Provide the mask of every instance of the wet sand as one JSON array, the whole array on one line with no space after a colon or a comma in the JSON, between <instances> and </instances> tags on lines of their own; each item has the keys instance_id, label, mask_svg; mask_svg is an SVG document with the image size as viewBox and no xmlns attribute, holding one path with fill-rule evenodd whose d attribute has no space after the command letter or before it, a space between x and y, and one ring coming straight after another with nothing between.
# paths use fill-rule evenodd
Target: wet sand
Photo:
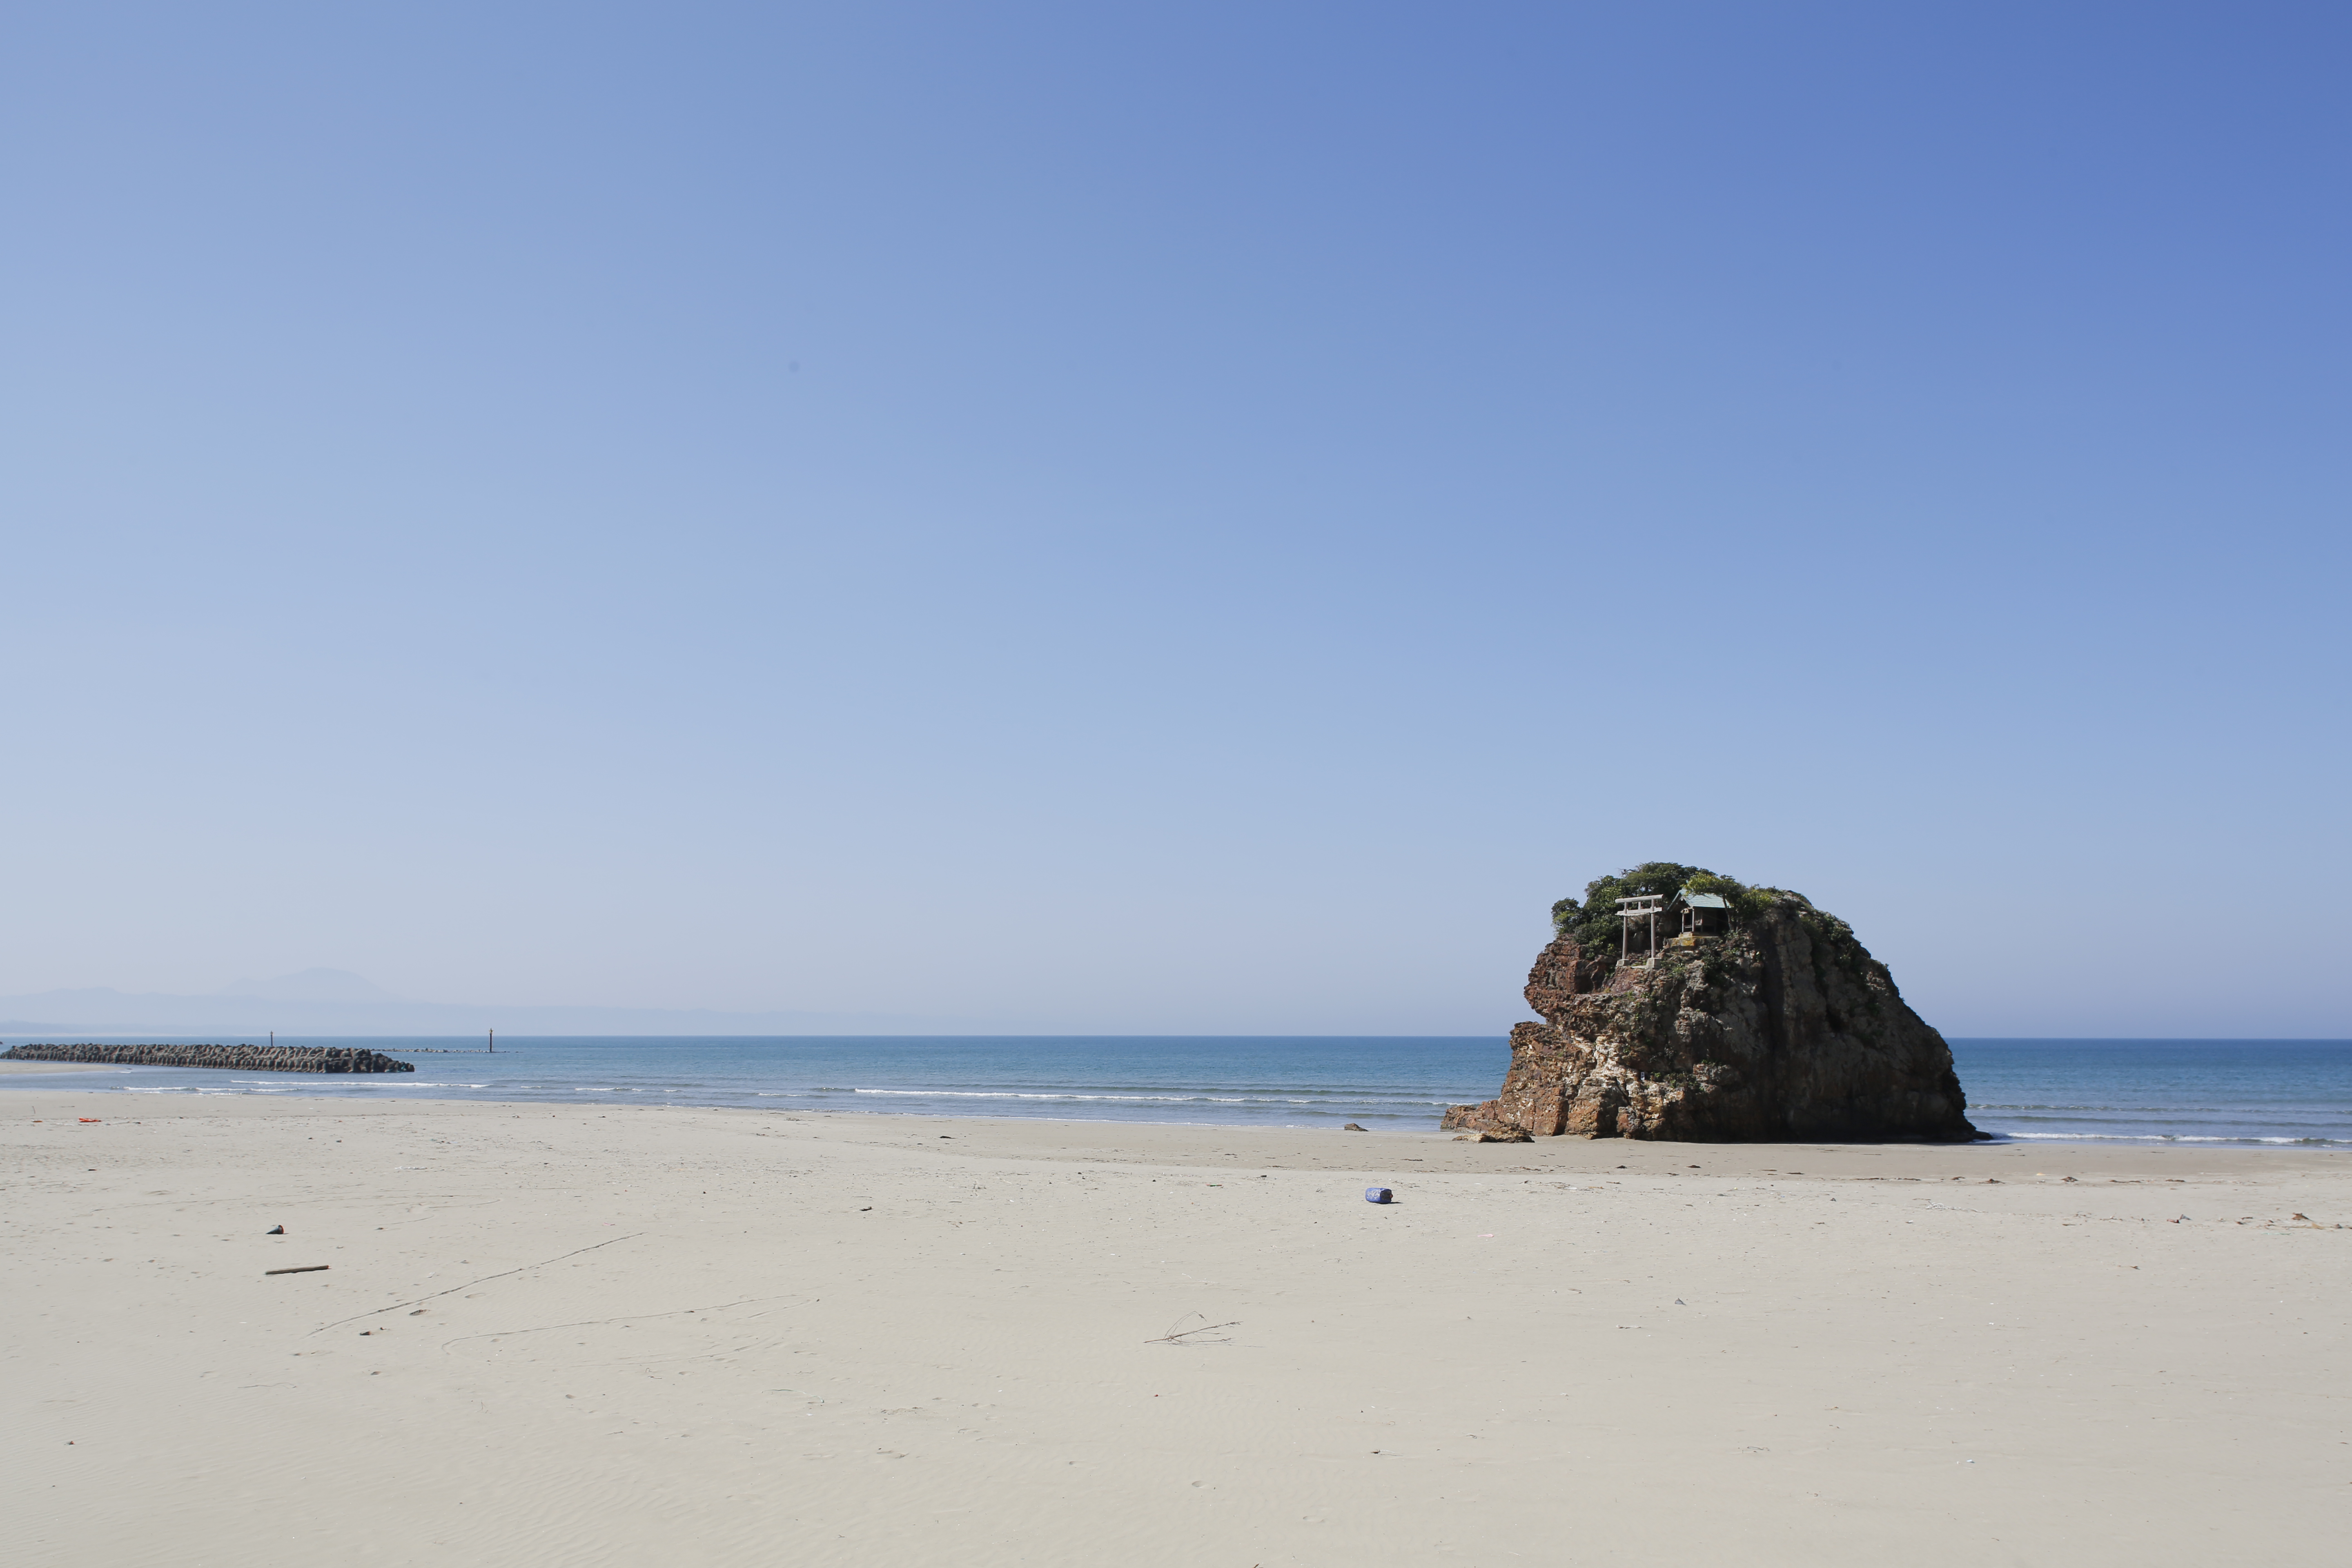
<instances>
[{"instance_id":1,"label":"wet sand","mask_svg":"<svg viewBox=\"0 0 2352 1568\"><path fill-rule=\"evenodd\" d=\"M0 1076L23 1076L68 1073L99 1074L121 1073L130 1068L63 1062L0 1060Z\"/></svg>"}]
</instances>

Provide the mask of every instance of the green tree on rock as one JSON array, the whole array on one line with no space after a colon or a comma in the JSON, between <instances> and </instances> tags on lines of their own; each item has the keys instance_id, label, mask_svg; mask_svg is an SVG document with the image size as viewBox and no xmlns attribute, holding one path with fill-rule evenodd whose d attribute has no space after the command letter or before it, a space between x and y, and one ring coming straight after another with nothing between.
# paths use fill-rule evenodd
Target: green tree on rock
<instances>
[{"instance_id":1,"label":"green tree on rock","mask_svg":"<svg viewBox=\"0 0 2352 1568\"><path fill-rule=\"evenodd\" d=\"M1649 862L1588 883L1582 900L1562 899L1552 907L1552 921L1558 934L1572 937L1590 951L1613 948L1619 942L1618 900L1641 895L1659 895L1670 907L1675 896L1685 891L1722 895L1731 905L1736 918L1743 921L1759 915L1775 897L1791 897L1780 889L1751 888L1733 879L1705 868L1674 862Z\"/></svg>"}]
</instances>

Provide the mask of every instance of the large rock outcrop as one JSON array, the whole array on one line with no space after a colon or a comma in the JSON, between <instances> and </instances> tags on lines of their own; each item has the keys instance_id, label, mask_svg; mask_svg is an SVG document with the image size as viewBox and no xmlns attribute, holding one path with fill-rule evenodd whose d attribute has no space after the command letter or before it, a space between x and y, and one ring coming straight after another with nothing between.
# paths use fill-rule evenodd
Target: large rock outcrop
<instances>
[{"instance_id":1,"label":"large rock outcrop","mask_svg":"<svg viewBox=\"0 0 2352 1568\"><path fill-rule=\"evenodd\" d=\"M1508 1138L1570 1135L1681 1141L1881 1140L1960 1141L1986 1136L1969 1124L1948 1045L1903 1002L1887 970L1856 941L1849 926L1792 894L1772 893L1722 931L1665 947L1645 966L1638 935L1633 959L1621 963L1614 941L1606 952L1591 952L1572 929L1539 953L1524 994L1545 1022L1518 1024L1511 1033L1512 1060L1498 1099L1450 1109L1444 1127Z\"/></svg>"}]
</instances>

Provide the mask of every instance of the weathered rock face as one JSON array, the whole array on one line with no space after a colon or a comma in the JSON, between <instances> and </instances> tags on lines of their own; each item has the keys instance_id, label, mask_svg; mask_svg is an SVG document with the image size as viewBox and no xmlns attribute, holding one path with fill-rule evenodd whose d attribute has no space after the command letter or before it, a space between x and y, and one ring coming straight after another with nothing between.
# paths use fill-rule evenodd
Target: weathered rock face
<instances>
[{"instance_id":1,"label":"weathered rock face","mask_svg":"<svg viewBox=\"0 0 2352 1568\"><path fill-rule=\"evenodd\" d=\"M414 1064L361 1048L195 1045L36 1045L16 1046L0 1054L0 1059L36 1060L322 1073L390 1073L415 1071Z\"/></svg>"},{"instance_id":2,"label":"weathered rock face","mask_svg":"<svg viewBox=\"0 0 2352 1568\"><path fill-rule=\"evenodd\" d=\"M1450 1109L1443 1126L1470 1131L1685 1141L1866 1140L1959 1141L1985 1136L1969 1124L1948 1045L1903 1003L1887 970L1861 946L1847 925L1792 895L1780 895L1735 931L1659 952L1654 968L1585 951L1571 936L1555 941L1539 953L1524 994L1545 1022L1518 1024L1511 1032L1512 1061L1498 1099Z\"/></svg>"}]
</instances>

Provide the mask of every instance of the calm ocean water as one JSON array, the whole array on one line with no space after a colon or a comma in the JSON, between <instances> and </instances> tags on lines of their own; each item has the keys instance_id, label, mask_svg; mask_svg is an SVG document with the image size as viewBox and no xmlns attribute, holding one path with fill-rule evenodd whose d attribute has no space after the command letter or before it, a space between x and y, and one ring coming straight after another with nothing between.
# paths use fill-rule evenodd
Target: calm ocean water
<instances>
[{"instance_id":1,"label":"calm ocean water","mask_svg":"<svg viewBox=\"0 0 2352 1568\"><path fill-rule=\"evenodd\" d=\"M1369 1127L1433 1130L1445 1105L1490 1098L1499 1084L1508 1050L1500 1037L867 1037L523 1038L482 1055L468 1039L279 1040L280 1045L352 1044L389 1052L457 1047L469 1054L415 1055L415 1075L322 1077L169 1068L0 1078L0 1089L16 1094L67 1086L137 1096L307 1094L354 1099L425 1098L756 1107L782 1110L1310 1126L1356 1121ZM2352 1041L1953 1040L1971 1117L1985 1131L2015 1139L2160 1141L2352 1147Z\"/></svg>"}]
</instances>

